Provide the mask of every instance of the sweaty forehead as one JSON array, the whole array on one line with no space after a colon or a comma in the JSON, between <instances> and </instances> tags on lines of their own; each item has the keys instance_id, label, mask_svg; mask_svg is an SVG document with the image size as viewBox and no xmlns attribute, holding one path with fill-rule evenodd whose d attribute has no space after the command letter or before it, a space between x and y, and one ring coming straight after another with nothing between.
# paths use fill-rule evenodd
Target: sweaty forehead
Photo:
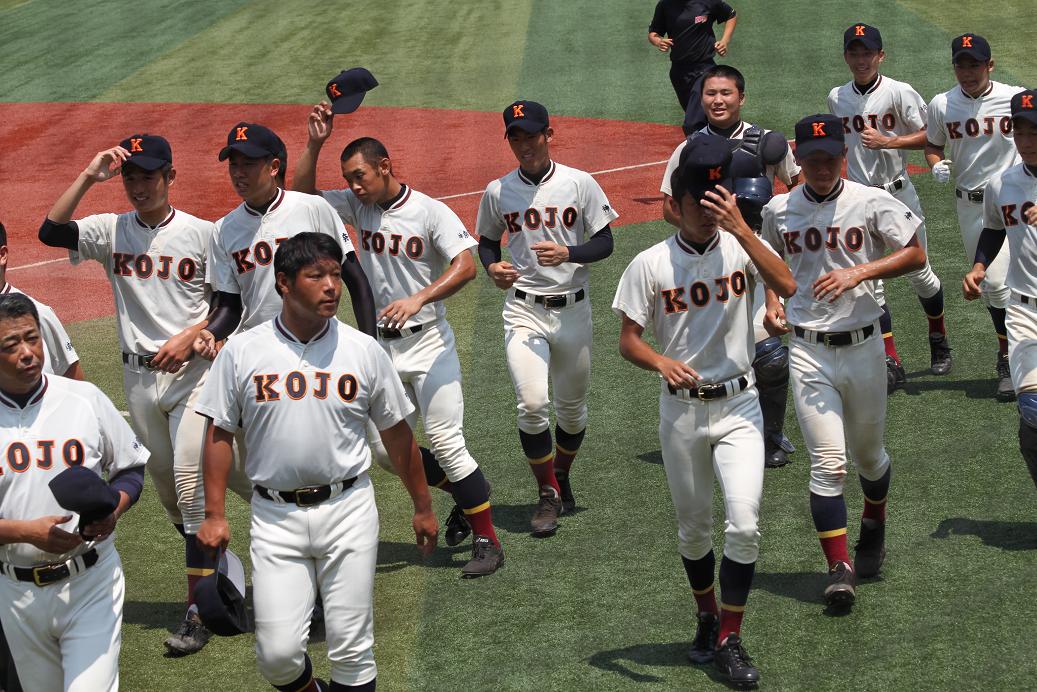
<instances>
[{"instance_id":1,"label":"sweaty forehead","mask_svg":"<svg viewBox=\"0 0 1037 692\"><path fill-rule=\"evenodd\" d=\"M30 315L18 315L20 316L0 318L0 341L5 341L12 338L20 336L30 331L34 331L38 329L38 325L35 319Z\"/></svg>"}]
</instances>

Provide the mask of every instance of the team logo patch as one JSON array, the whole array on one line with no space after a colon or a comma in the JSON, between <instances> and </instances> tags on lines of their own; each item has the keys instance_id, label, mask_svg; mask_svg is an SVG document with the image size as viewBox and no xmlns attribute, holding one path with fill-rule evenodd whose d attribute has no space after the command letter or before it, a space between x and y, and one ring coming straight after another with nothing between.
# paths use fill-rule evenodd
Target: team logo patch
<instances>
[{"instance_id":1,"label":"team logo patch","mask_svg":"<svg viewBox=\"0 0 1037 692\"><path fill-rule=\"evenodd\" d=\"M343 96L337 84L335 83L331 83L328 89L330 97L337 98Z\"/></svg>"},{"instance_id":2,"label":"team logo patch","mask_svg":"<svg viewBox=\"0 0 1037 692\"><path fill-rule=\"evenodd\" d=\"M235 141L248 141L247 132L248 127L237 127L236 132Z\"/></svg>"},{"instance_id":3,"label":"team logo patch","mask_svg":"<svg viewBox=\"0 0 1037 692\"><path fill-rule=\"evenodd\" d=\"M708 174L708 179L711 181L718 180L722 179L721 167L717 167L709 169Z\"/></svg>"},{"instance_id":4,"label":"team logo patch","mask_svg":"<svg viewBox=\"0 0 1037 692\"><path fill-rule=\"evenodd\" d=\"M700 15L695 17L694 23L699 24L704 23L708 21L708 16L706 15Z\"/></svg>"},{"instance_id":5,"label":"team logo patch","mask_svg":"<svg viewBox=\"0 0 1037 692\"><path fill-rule=\"evenodd\" d=\"M913 214L911 211L907 211L906 213L905 211L905 218L909 220L913 218Z\"/></svg>"},{"instance_id":6,"label":"team logo patch","mask_svg":"<svg viewBox=\"0 0 1037 692\"><path fill-rule=\"evenodd\" d=\"M1026 94L1021 97L1021 107L1025 109L1033 109L1033 98L1031 94Z\"/></svg>"},{"instance_id":7,"label":"team logo patch","mask_svg":"<svg viewBox=\"0 0 1037 692\"><path fill-rule=\"evenodd\" d=\"M857 25L855 28L855 36L859 36L861 37L865 36L865 27L862 25Z\"/></svg>"},{"instance_id":8,"label":"team logo patch","mask_svg":"<svg viewBox=\"0 0 1037 692\"><path fill-rule=\"evenodd\" d=\"M464 239L470 237L470 234L464 229L460 230L457 235L458 239Z\"/></svg>"},{"instance_id":9,"label":"team logo patch","mask_svg":"<svg viewBox=\"0 0 1037 692\"><path fill-rule=\"evenodd\" d=\"M513 118L525 118L524 111L524 104L517 104L512 106L513 114Z\"/></svg>"},{"instance_id":10,"label":"team logo patch","mask_svg":"<svg viewBox=\"0 0 1037 692\"><path fill-rule=\"evenodd\" d=\"M608 212L610 211L610 206L606 204L602 206L602 211L607 213Z\"/></svg>"},{"instance_id":11,"label":"team logo patch","mask_svg":"<svg viewBox=\"0 0 1037 692\"><path fill-rule=\"evenodd\" d=\"M827 136L824 127L825 123L821 122L812 123L813 135L815 137L822 137Z\"/></svg>"},{"instance_id":12,"label":"team logo patch","mask_svg":"<svg viewBox=\"0 0 1037 692\"><path fill-rule=\"evenodd\" d=\"M962 48L972 48L973 46L972 40L972 36L963 36L962 41Z\"/></svg>"},{"instance_id":13,"label":"team logo patch","mask_svg":"<svg viewBox=\"0 0 1037 692\"><path fill-rule=\"evenodd\" d=\"M142 141L142 138L131 138L130 141L131 146L130 151L132 153L144 152L141 145Z\"/></svg>"},{"instance_id":14,"label":"team logo patch","mask_svg":"<svg viewBox=\"0 0 1037 692\"><path fill-rule=\"evenodd\" d=\"M65 344L65 348L67 352L72 352L73 350L73 346L71 342L72 341L66 341Z\"/></svg>"}]
</instances>

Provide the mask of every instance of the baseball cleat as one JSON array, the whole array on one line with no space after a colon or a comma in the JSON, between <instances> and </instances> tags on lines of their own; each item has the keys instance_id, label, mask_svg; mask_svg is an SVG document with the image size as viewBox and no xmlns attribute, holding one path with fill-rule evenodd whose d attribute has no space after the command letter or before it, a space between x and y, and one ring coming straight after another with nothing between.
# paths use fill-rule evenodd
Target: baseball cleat
<instances>
[{"instance_id":1,"label":"baseball cleat","mask_svg":"<svg viewBox=\"0 0 1037 692\"><path fill-rule=\"evenodd\" d=\"M697 617L697 625L695 637L691 646L687 653L688 660L695 664L703 664L711 662L714 658L717 637L719 632L719 619L716 614L707 612L700 612Z\"/></svg>"},{"instance_id":2,"label":"baseball cleat","mask_svg":"<svg viewBox=\"0 0 1037 692\"><path fill-rule=\"evenodd\" d=\"M783 446L772 447L768 443L765 455L765 468L780 468L790 463L789 454Z\"/></svg>"},{"instance_id":3,"label":"baseball cleat","mask_svg":"<svg viewBox=\"0 0 1037 692\"><path fill-rule=\"evenodd\" d=\"M824 599L827 606L834 607L848 607L853 605L855 601L855 578L853 567L845 562L839 562L829 570L829 582L824 591Z\"/></svg>"},{"instance_id":4,"label":"baseball cleat","mask_svg":"<svg viewBox=\"0 0 1037 692\"><path fill-rule=\"evenodd\" d=\"M854 566L857 576L864 578L870 578L878 575L885 558L886 552L884 540L885 536L885 523L865 518L861 523L859 538L855 547Z\"/></svg>"},{"instance_id":5,"label":"baseball cleat","mask_svg":"<svg viewBox=\"0 0 1037 692\"><path fill-rule=\"evenodd\" d=\"M747 653L741 643L740 636L731 632L715 652L714 663L717 670L728 682L731 686L740 689L752 689L758 686L760 676L758 671L752 664L752 660Z\"/></svg>"},{"instance_id":6,"label":"baseball cleat","mask_svg":"<svg viewBox=\"0 0 1037 692\"><path fill-rule=\"evenodd\" d=\"M554 534L558 526L557 520L561 510L561 500L557 491L551 485L543 485L540 490L538 506L531 520L532 534L537 537L546 537Z\"/></svg>"},{"instance_id":7,"label":"baseball cleat","mask_svg":"<svg viewBox=\"0 0 1037 692\"><path fill-rule=\"evenodd\" d=\"M200 651L207 643L212 635L210 631L204 626L196 612L191 610L172 635L165 640L164 645L169 655L177 657L189 655Z\"/></svg>"},{"instance_id":8,"label":"baseball cleat","mask_svg":"<svg viewBox=\"0 0 1037 692\"><path fill-rule=\"evenodd\" d=\"M474 578L491 575L504 564L504 554L502 548L498 546L487 536L475 535L472 546L473 552L472 557L462 569L462 578Z\"/></svg>"},{"instance_id":9,"label":"baseball cleat","mask_svg":"<svg viewBox=\"0 0 1037 692\"><path fill-rule=\"evenodd\" d=\"M906 372L902 364L891 356L887 355L886 358L887 384L887 395L891 395L896 389L903 387L906 382Z\"/></svg>"},{"instance_id":10,"label":"baseball cleat","mask_svg":"<svg viewBox=\"0 0 1037 692\"><path fill-rule=\"evenodd\" d=\"M938 332L933 332L929 334L929 340L931 355L931 365L930 370L933 375L941 376L948 374L952 366L952 361L951 350L946 335Z\"/></svg>"},{"instance_id":11,"label":"baseball cleat","mask_svg":"<svg viewBox=\"0 0 1037 692\"><path fill-rule=\"evenodd\" d=\"M465 515L463 510L459 505L455 504L448 517L445 523L445 541L447 545L452 547L458 545L465 540L471 532L471 527Z\"/></svg>"},{"instance_id":12,"label":"baseball cleat","mask_svg":"<svg viewBox=\"0 0 1037 692\"><path fill-rule=\"evenodd\" d=\"M561 490L562 513L570 513L574 511L576 507L575 500L572 491L568 471L556 469L554 472Z\"/></svg>"},{"instance_id":13,"label":"baseball cleat","mask_svg":"<svg viewBox=\"0 0 1037 692\"><path fill-rule=\"evenodd\" d=\"M1008 357L1007 354L999 354L996 367L998 382L996 390L996 397L998 401L1005 402L1015 401L1016 395L1012 381Z\"/></svg>"}]
</instances>

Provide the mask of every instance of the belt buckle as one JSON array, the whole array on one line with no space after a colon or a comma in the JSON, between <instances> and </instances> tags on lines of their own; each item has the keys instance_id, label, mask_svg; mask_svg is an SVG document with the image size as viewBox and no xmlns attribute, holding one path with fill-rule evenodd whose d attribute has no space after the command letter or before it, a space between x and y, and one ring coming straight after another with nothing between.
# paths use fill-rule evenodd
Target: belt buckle
<instances>
[{"instance_id":1,"label":"belt buckle","mask_svg":"<svg viewBox=\"0 0 1037 692\"><path fill-rule=\"evenodd\" d=\"M551 309L555 309L565 307L567 302L567 296L552 295L552 296L544 296L544 307Z\"/></svg>"},{"instance_id":2,"label":"belt buckle","mask_svg":"<svg viewBox=\"0 0 1037 692\"><path fill-rule=\"evenodd\" d=\"M155 370L157 369L152 363L154 356L140 357L139 355L138 357L146 370Z\"/></svg>"},{"instance_id":3,"label":"belt buckle","mask_svg":"<svg viewBox=\"0 0 1037 692\"><path fill-rule=\"evenodd\" d=\"M318 499L314 499L321 491L323 487L314 486L301 488L295 491L295 505L302 507L319 504L322 501Z\"/></svg>"},{"instance_id":4,"label":"belt buckle","mask_svg":"<svg viewBox=\"0 0 1037 692\"><path fill-rule=\"evenodd\" d=\"M710 384L708 385L700 386L697 388L696 395L700 401L705 401L715 397L712 395L724 386L721 384Z\"/></svg>"},{"instance_id":5,"label":"belt buckle","mask_svg":"<svg viewBox=\"0 0 1037 692\"><path fill-rule=\"evenodd\" d=\"M826 332L823 335L822 343L827 347L832 347L833 345L831 342L831 334Z\"/></svg>"},{"instance_id":6,"label":"belt buckle","mask_svg":"<svg viewBox=\"0 0 1037 692\"><path fill-rule=\"evenodd\" d=\"M70 576L70 572L67 565L63 564L57 565L52 564L33 567L32 569L33 581L35 585L41 587L49 585ZM50 570L47 577L42 576L46 570Z\"/></svg>"}]
</instances>

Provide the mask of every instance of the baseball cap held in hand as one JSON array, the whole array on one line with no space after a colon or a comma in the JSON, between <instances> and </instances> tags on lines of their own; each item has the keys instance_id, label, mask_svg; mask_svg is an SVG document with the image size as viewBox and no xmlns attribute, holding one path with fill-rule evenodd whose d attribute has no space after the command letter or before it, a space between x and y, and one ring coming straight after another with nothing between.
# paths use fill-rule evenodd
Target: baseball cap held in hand
<instances>
[{"instance_id":1,"label":"baseball cap held in hand","mask_svg":"<svg viewBox=\"0 0 1037 692\"><path fill-rule=\"evenodd\" d=\"M331 105L332 112L336 114L345 114L353 112L359 107L367 92L378 86L378 82L369 70L362 67L355 67L342 72L327 83L325 91Z\"/></svg>"}]
</instances>

